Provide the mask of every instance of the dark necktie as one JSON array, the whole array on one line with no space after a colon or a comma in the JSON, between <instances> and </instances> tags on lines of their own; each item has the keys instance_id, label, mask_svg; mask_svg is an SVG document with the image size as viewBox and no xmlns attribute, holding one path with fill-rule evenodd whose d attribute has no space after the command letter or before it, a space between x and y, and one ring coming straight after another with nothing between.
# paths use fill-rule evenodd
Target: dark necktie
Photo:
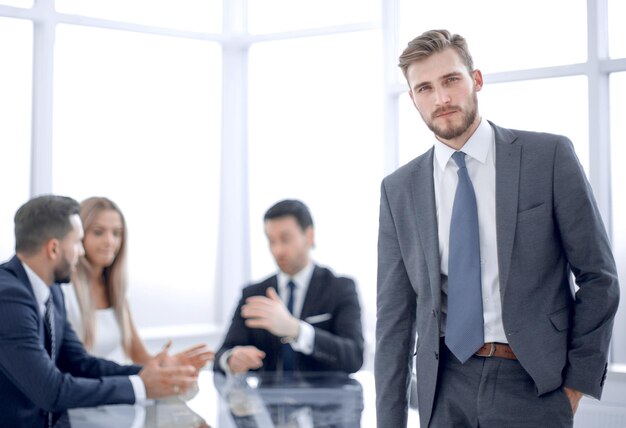
<instances>
[{"instance_id":1,"label":"dark necktie","mask_svg":"<svg viewBox=\"0 0 626 428\"><path fill-rule=\"evenodd\" d=\"M282 343L283 371L294 371L295 352L289 343ZM295 291L295 284L290 280L287 285L288 286L287 297L287 308L293 316L294 305Z\"/></svg>"},{"instance_id":2,"label":"dark necktie","mask_svg":"<svg viewBox=\"0 0 626 428\"><path fill-rule=\"evenodd\" d=\"M447 316L445 336L445 343L455 356L463 363L473 355L484 343L480 256L480 248L477 206L474 190L465 163L465 152L455 152L452 157L458 166L458 183L455 194L450 227L448 277Z\"/></svg>"},{"instance_id":3,"label":"dark necktie","mask_svg":"<svg viewBox=\"0 0 626 428\"><path fill-rule=\"evenodd\" d=\"M46 344L46 348L50 356L53 361L55 360L56 346L55 328L54 317L54 307L52 295L50 295L45 305L45 316Z\"/></svg>"},{"instance_id":4,"label":"dark necktie","mask_svg":"<svg viewBox=\"0 0 626 428\"><path fill-rule=\"evenodd\" d=\"M45 307L44 319L46 335L45 340L45 346L54 364L55 360L56 348L55 325L54 318L54 306L52 294L51 294L46 302ZM47 417L47 426L50 428L54 426L54 415L52 412L48 412Z\"/></svg>"}]
</instances>

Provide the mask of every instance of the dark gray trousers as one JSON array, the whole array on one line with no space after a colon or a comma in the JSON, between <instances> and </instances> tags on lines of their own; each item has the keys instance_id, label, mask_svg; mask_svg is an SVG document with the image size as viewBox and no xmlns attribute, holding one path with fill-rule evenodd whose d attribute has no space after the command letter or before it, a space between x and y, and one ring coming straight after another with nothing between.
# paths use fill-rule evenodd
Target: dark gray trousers
<instances>
[{"instance_id":1,"label":"dark gray trousers","mask_svg":"<svg viewBox=\"0 0 626 428\"><path fill-rule=\"evenodd\" d=\"M488 358L473 356L463 364L450 352L442 341L437 387L433 411L429 427L436 428L461 427L502 428L532 428L573 427L573 416L570 403L562 388L537 397L534 382L518 361L492 357Z\"/></svg>"}]
</instances>

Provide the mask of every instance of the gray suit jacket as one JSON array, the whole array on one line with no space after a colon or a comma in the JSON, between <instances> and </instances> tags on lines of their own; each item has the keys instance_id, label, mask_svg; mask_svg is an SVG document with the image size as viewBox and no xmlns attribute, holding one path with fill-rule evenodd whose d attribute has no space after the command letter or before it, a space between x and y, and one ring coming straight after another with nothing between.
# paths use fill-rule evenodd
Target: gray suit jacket
<instances>
[{"instance_id":1,"label":"gray suit jacket","mask_svg":"<svg viewBox=\"0 0 626 428\"><path fill-rule=\"evenodd\" d=\"M609 242L589 184L575 154L571 141L562 136L505 129L491 124L495 130L496 148L496 228L503 324L508 341L522 365L533 379L539 396L565 385L599 399L606 374L608 348L619 295L616 269ZM433 177L433 148L384 179L382 183L379 226L377 311L375 372L376 382L378 427L406 427L408 391L414 352L417 377L418 402L421 426L427 427L431 416L437 381L441 300L439 247ZM572 296L569 280L572 272L580 289Z\"/></svg>"}]
</instances>

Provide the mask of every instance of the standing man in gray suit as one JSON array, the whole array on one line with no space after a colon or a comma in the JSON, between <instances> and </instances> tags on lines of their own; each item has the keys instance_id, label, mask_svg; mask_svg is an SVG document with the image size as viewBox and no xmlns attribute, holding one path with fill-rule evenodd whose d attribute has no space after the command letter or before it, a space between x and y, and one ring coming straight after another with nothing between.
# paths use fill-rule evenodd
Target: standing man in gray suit
<instances>
[{"instance_id":1,"label":"standing man in gray suit","mask_svg":"<svg viewBox=\"0 0 626 428\"><path fill-rule=\"evenodd\" d=\"M377 340L375 364L378 427L406 427L408 392L414 355L417 378L417 393L421 427L570 427L582 394L599 399L606 374L608 346L620 294L613 254L590 188L570 140L563 136L506 129L480 118L476 96L484 84L481 72L475 69L464 37L435 29L413 39L400 57L400 66L408 82L411 100L434 135L434 147L382 180L378 251ZM572 274L577 286L570 284Z\"/></svg>"}]
</instances>

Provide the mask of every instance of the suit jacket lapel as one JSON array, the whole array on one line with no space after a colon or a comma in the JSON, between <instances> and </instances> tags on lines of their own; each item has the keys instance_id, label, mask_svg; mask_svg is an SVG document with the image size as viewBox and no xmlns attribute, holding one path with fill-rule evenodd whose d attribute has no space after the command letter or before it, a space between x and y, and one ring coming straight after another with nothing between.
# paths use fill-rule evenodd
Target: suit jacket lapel
<instances>
[{"instance_id":1,"label":"suit jacket lapel","mask_svg":"<svg viewBox=\"0 0 626 428\"><path fill-rule=\"evenodd\" d=\"M268 331L264 330L259 330L261 331L265 341L272 347L274 355L279 356L281 353L281 346L282 344L279 337L275 336ZM285 296L281 296L278 287L278 276L274 275L270 280L268 288L273 288L282 300ZM266 296L267 288L263 295ZM286 306L286 300L285 303Z\"/></svg>"},{"instance_id":2,"label":"suit jacket lapel","mask_svg":"<svg viewBox=\"0 0 626 428\"><path fill-rule=\"evenodd\" d=\"M439 311L441 303L440 268L440 261L438 237L438 231L435 196L434 191L433 164L434 148L431 148L420 160L412 174L412 179L411 186L418 234L425 256L429 275L431 291L433 298L434 309Z\"/></svg>"},{"instance_id":3,"label":"suit jacket lapel","mask_svg":"<svg viewBox=\"0 0 626 428\"><path fill-rule=\"evenodd\" d=\"M495 155L496 163L496 222L498 262L501 294L504 298L510 266L517 219L521 154L521 146L512 144L516 137L511 131L491 124L495 131L496 151Z\"/></svg>"},{"instance_id":4,"label":"suit jacket lapel","mask_svg":"<svg viewBox=\"0 0 626 428\"><path fill-rule=\"evenodd\" d=\"M319 278L319 267L315 265L311 278L303 304L300 316L300 319L304 319L312 315L318 315L315 313L313 313L315 308L315 302L319 302L318 295L322 292L321 288L322 284Z\"/></svg>"}]
</instances>

